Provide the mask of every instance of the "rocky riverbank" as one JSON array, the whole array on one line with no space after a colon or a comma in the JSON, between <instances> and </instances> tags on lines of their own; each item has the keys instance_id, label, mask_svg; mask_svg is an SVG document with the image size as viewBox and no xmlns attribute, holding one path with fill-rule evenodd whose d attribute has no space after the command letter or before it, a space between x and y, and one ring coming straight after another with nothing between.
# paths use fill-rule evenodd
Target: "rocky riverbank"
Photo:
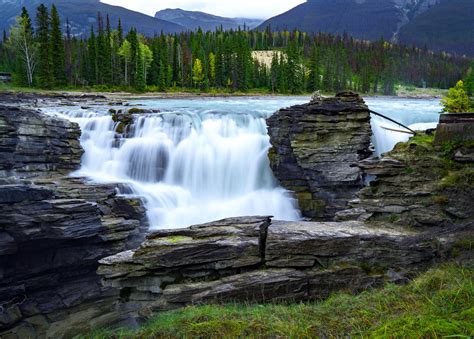
<instances>
[{"instance_id":1,"label":"rocky riverbank","mask_svg":"<svg viewBox=\"0 0 474 339\"><path fill-rule=\"evenodd\" d=\"M102 287L96 272L99 259L136 246L140 241L146 228L145 210L140 200L128 199L117 196L116 185L93 185L80 178L73 178L65 176L79 167L82 151L78 139L80 135L79 125L62 120L47 117L37 111L4 106L0 106L0 236L0 338L68 337L84 331L124 320L122 314L116 312L115 308L119 295L119 290Z\"/></svg>"},{"instance_id":2,"label":"rocky riverbank","mask_svg":"<svg viewBox=\"0 0 474 339\"><path fill-rule=\"evenodd\" d=\"M356 221L319 223L315 222L289 222L273 221L268 217L254 217L229 219L174 231L162 231L151 233L138 249L124 252L101 260L98 273L103 276L105 286L121 289L121 311L138 320L145 319L158 312L194 305L235 302L242 303L260 303L280 301L306 301L326 298L332 293L340 290L357 292L382 285L387 282L403 283L408 281L418 273L437 263L452 257L452 252L467 233L417 232L398 229L392 225L379 223L377 227Z\"/></svg>"},{"instance_id":3,"label":"rocky riverbank","mask_svg":"<svg viewBox=\"0 0 474 339\"><path fill-rule=\"evenodd\" d=\"M59 104L107 105L111 99L103 97L37 97L21 93L5 98L0 106L0 299L0 336L8 338L41 337L70 337L99 327L136 324L156 312L203 303L292 301L321 299L338 290L357 292L389 282L403 283L435 264L450 259L472 259L473 193L473 144L466 142L436 144L431 136L421 135L403 144L381 159L370 158L370 115L367 107L360 97L352 93L342 93L334 98L315 98L311 103L281 110L267 121L273 148L270 158L275 175L286 188L295 192L305 216L318 222L288 222L273 220L268 216L232 218L178 230L163 230L148 234L144 206L140 199L129 199L116 195L118 184L97 185L68 175L79 167L82 150L79 143L80 131L77 124L46 116L33 108L53 102ZM116 120L125 124L129 117L126 108L122 112L116 111Z\"/></svg>"}]
</instances>

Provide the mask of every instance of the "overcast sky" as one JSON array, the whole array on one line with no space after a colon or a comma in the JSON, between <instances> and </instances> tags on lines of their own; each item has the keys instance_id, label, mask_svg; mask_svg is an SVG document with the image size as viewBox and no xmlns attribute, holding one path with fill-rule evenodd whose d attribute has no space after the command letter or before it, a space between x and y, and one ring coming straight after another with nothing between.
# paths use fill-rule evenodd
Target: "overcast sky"
<instances>
[{"instance_id":1,"label":"overcast sky","mask_svg":"<svg viewBox=\"0 0 474 339\"><path fill-rule=\"evenodd\" d=\"M168 8L179 8L187 10L201 11L216 15L231 17L236 17L259 18L266 19L286 11L306 1L304 0L195 0L105 0L101 2L124 7L151 15L154 15L156 11Z\"/></svg>"}]
</instances>

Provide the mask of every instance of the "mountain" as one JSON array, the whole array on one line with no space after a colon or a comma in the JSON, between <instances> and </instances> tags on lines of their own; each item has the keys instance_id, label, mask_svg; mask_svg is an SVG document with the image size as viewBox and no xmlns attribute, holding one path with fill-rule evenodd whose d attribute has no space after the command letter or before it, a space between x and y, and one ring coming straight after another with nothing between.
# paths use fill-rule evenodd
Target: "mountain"
<instances>
[{"instance_id":1,"label":"mountain","mask_svg":"<svg viewBox=\"0 0 474 339\"><path fill-rule=\"evenodd\" d=\"M65 23L68 17L74 35L89 34L91 25L96 25L99 11L104 18L109 15L112 27L116 27L120 17L125 33L135 26L140 33L151 36L162 31L171 33L178 32L185 30L183 26L156 18L120 7L102 3L98 0L0 0L0 29L8 30L15 21L15 17L21 13L21 8L25 6L33 19L33 22L36 16L36 9L42 2L49 7L54 3L57 7L63 23Z\"/></svg>"},{"instance_id":2,"label":"mountain","mask_svg":"<svg viewBox=\"0 0 474 339\"><path fill-rule=\"evenodd\" d=\"M273 30L285 29L290 30L297 29L308 32L324 32L336 34L348 33L355 38L373 40L382 38L395 42L414 43L421 47L426 46L436 51L445 50L461 54L474 55L474 9L474 0L308 0L308 1L280 15L270 18L257 28L261 30L269 27Z\"/></svg>"},{"instance_id":3,"label":"mountain","mask_svg":"<svg viewBox=\"0 0 474 339\"><path fill-rule=\"evenodd\" d=\"M207 13L196 11L185 11L187 10L177 9L168 9L162 10L156 13L154 17L175 23L185 27L190 30L194 30L200 28L206 31L209 30L213 31L217 28L222 26L225 30L232 29L238 29L239 25L242 29L244 25L248 28L252 29L261 24L263 20L258 19L238 18L230 18L212 15Z\"/></svg>"},{"instance_id":4,"label":"mountain","mask_svg":"<svg viewBox=\"0 0 474 339\"><path fill-rule=\"evenodd\" d=\"M400 29L400 40L406 43L422 46L427 45L432 49L439 50L454 51L460 54L464 54L474 56L474 0L444 0L438 5L433 7L416 17L416 19L408 23Z\"/></svg>"}]
</instances>

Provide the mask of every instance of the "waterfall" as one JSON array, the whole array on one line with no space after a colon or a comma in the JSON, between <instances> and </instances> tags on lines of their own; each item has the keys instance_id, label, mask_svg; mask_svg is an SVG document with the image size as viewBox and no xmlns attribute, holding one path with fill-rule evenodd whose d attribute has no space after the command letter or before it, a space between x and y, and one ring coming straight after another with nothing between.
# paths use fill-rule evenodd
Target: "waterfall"
<instances>
[{"instance_id":1,"label":"waterfall","mask_svg":"<svg viewBox=\"0 0 474 339\"><path fill-rule=\"evenodd\" d=\"M303 97L265 98L150 100L129 102L140 106L163 109L161 113L136 115L133 123L123 136L117 132L117 126L104 104L88 108L58 106L45 108L44 113L58 115L78 123L82 131L81 143L85 151L81 168L75 175L86 177L98 183L124 183L130 188L120 194L143 198L152 229L177 228L234 216L259 215L270 215L283 220L299 220L300 216L296 200L276 182L270 169L267 153L270 146L265 119L281 107L304 103L308 99ZM367 98L368 107L414 128L426 129L436 125L440 109L439 100L415 100L380 98ZM389 151L398 142L407 140L411 135L390 131L384 128L401 129L398 125L373 116L372 127L377 155Z\"/></svg>"},{"instance_id":2,"label":"waterfall","mask_svg":"<svg viewBox=\"0 0 474 339\"><path fill-rule=\"evenodd\" d=\"M423 131L432 128L436 128L439 117L439 113L441 110L440 101L437 99L411 99L389 98L367 98L366 102L372 110L379 112L407 126L411 129L417 131ZM371 115L371 122L373 134L373 143L375 147L375 153L379 156L384 153L391 151L398 142L406 142L413 135L394 130L406 131L401 126L375 115Z\"/></svg>"},{"instance_id":3,"label":"waterfall","mask_svg":"<svg viewBox=\"0 0 474 339\"><path fill-rule=\"evenodd\" d=\"M270 215L283 220L297 220L301 217L296 202L287 191L278 186L270 168L267 153L270 147L264 114L225 114L212 112L208 110L198 111L187 110L140 115L136 115L133 123L122 138L116 131L118 124L114 123L110 114L86 110L62 108L54 112L80 124L82 132L81 143L85 151L81 169L74 175L87 177L98 182L116 182L129 184L131 192L121 192L144 198L151 229L185 227L191 225L236 216L259 215Z\"/></svg>"},{"instance_id":4,"label":"waterfall","mask_svg":"<svg viewBox=\"0 0 474 339\"><path fill-rule=\"evenodd\" d=\"M403 127L377 116L373 115L371 117L371 122L373 134L373 143L375 147L375 153L379 156L384 153L391 151L397 143L408 141L412 134L405 133L399 131L407 131ZM437 122L431 123L418 123L407 126L413 130L423 131L432 128L436 128Z\"/></svg>"}]
</instances>

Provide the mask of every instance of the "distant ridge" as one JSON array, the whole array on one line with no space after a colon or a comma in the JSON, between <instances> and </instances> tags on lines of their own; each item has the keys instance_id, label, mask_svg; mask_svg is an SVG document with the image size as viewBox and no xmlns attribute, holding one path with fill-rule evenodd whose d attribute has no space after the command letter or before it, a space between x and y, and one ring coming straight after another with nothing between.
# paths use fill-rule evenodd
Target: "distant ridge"
<instances>
[{"instance_id":1,"label":"distant ridge","mask_svg":"<svg viewBox=\"0 0 474 339\"><path fill-rule=\"evenodd\" d=\"M185 27L190 30L194 30L200 28L205 31L209 30L213 31L222 26L224 30L243 28L245 27L252 29L259 25L264 21L259 19L239 18L230 18L213 15L207 13L196 11L188 11L179 8L175 9L167 9L159 11L155 14L155 17L164 20L178 24Z\"/></svg>"},{"instance_id":2,"label":"distant ridge","mask_svg":"<svg viewBox=\"0 0 474 339\"><path fill-rule=\"evenodd\" d=\"M91 25L97 25L97 19L99 11L103 17L109 15L112 27L116 27L120 17L123 29L127 31L134 27L141 33L150 36L161 32L172 33L184 31L184 27L177 24L156 18L121 7L109 5L96 0L0 0L0 29L4 30L8 30L15 21L16 16L20 15L22 6L26 7L34 21L36 14L36 9L42 2L49 7L54 3L57 7L63 23L63 25L68 17L72 29L72 33L76 35L89 35Z\"/></svg>"},{"instance_id":3,"label":"distant ridge","mask_svg":"<svg viewBox=\"0 0 474 339\"><path fill-rule=\"evenodd\" d=\"M262 30L269 27L273 30L290 30L297 29L308 32L325 32L337 34L347 33L355 38L373 40L383 38L389 41L408 43L438 51L443 51L474 56L474 0L308 0L308 1L284 13L269 19L260 25L258 29Z\"/></svg>"}]
</instances>

